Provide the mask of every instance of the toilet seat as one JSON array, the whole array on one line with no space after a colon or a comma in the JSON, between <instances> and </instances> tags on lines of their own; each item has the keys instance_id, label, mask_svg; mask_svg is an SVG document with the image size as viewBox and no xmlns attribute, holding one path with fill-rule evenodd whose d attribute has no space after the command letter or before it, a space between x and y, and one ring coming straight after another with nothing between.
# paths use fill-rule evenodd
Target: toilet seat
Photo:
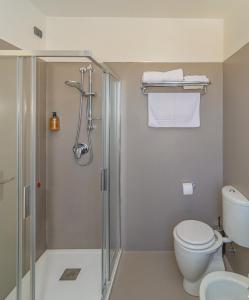
<instances>
[{"instance_id":1,"label":"toilet seat","mask_svg":"<svg viewBox=\"0 0 249 300\"><path fill-rule=\"evenodd\" d=\"M217 237L216 237L213 229L208 225L202 222L194 220L185 220L177 225L174 230L174 236L177 242L181 244L184 247L191 250L204 250L209 248L212 247L217 240Z\"/></svg>"}]
</instances>

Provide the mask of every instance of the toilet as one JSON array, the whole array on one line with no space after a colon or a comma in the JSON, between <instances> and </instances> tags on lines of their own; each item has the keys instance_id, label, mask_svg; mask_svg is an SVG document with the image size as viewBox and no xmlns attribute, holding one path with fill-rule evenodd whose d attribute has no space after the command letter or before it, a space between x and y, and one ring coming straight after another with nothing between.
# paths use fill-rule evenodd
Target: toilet
<instances>
[{"instance_id":1,"label":"toilet","mask_svg":"<svg viewBox=\"0 0 249 300\"><path fill-rule=\"evenodd\" d=\"M232 186L225 186L222 190L223 227L226 237L222 237L220 233L214 230L208 225L202 222L195 220L185 220L176 225L173 232L175 253L177 264L183 276L183 286L186 292L194 296L199 296L200 285L204 277L211 272L220 271L225 271L222 255L222 247L223 243L229 243L234 242L241 246L249 248L249 237L248 233L249 225L249 200Z\"/></svg>"},{"instance_id":2,"label":"toilet","mask_svg":"<svg viewBox=\"0 0 249 300\"><path fill-rule=\"evenodd\" d=\"M222 257L222 245L223 243L221 234L213 229L208 225L202 222L195 220L185 220L177 225L174 229L173 233L174 239L174 245L176 260L179 268L184 278L183 283L184 290L191 295L198 296L201 281L206 274L215 271L224 271L225 269Z\"/></svg>"}]
</instances>

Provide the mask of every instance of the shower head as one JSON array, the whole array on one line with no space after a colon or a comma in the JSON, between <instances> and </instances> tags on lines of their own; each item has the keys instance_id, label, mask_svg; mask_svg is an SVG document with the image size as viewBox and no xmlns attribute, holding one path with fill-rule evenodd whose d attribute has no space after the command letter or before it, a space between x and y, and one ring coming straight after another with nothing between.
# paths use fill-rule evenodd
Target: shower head
<instances>
[{"instance_id":1,"label":"shower head","mask_svg":"<svg viewBox=\"0 0 249 300\"><path fill-rule=\"evenodd\" d=\"M65 83L67 86L75 88L79 90L81 94L82 93L83 93L80 82L75 81L71 80L67 81L65 81Z\"/></svg>"}]
</instances>

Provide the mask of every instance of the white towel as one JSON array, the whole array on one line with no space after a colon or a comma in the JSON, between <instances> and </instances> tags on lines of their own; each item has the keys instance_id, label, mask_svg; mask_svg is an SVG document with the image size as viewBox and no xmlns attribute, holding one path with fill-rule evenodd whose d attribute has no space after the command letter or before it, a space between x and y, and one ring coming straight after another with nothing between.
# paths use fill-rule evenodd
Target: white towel
<instances>
[{"instance_id":1,"label":"white towel","mask_svg":"<svg viewBox=\"0 0 249 300\"><path fill-rule=\"evenodd\" d=\"M193 82L200 82L209 83L209 78L205 75L186 75L188 76L184 76L184 81Z\"/></svg>"},{"instance_id":2,"label":"white towel","mask_svg":"<svg viewBox=\"0 0 249 300\"><path fill-rule=\"evenodd\" d=\"M147 83L160 83L168 81L183 81L183 70L181 69L175 69L177 70L173 70L165 72L153 72L155 71L148 72L144 72L142 78L142 82Z\"/></svg>"},{"instance_id":3,"label":"white towel","mask_svg":"<svg viewBox=\"0 0 249 300\"><path fill-rule=\"evenodd\" d=\"M200 115L199 111L200 103L200 93L148 93L148 125L151 127L200 127Z\"/></svg>"}]
</instances>

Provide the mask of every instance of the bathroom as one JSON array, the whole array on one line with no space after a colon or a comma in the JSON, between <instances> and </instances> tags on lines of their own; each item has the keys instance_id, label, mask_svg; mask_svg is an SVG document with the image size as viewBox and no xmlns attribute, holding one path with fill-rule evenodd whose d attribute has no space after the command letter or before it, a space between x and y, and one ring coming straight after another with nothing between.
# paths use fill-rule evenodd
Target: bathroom
<instances>
[{"instance_id":1,"label":"bathroom","mask_svg":"<svg viewBox=\"0 0 249 300\"><path fill-rule=\"evenodd\" d=\"M249 3L245 0L216 1L210 0L202 3L166 0L149 3L141 0L115 3L109 0L106 5L97 0L91 1L0 0L0 11L0 123L2 146L0 152L0 299L46 300L55 299L108 299L113 300L132 299L171 299L176 300L219 299L217 295L194 297L183 285L183 272L176 259L174 228L185 220L201 221L210 228L220 230L218 223L223 223L223 186L231 186L249 199L249 176L247 127L248 111ZM149 126L149 110L147 93L169 95L181 93L183 102L190 93L199 96L199 125L187 128ZM194 86L168 86L144 87L141 83L144 72L164 72L181 69L185 75L205 75L209 84ZM231 238L225 228L226 239L221 256L227 272L247 277L249 272L249 249L235 238ZM92 147L78 160L73 146L79 143ZM82 100L83 105L80 139L75 143ZM92 129L87 131L90 95L92 103ZM76 277L60 279L66 270ZM50 121L57 122L58 130L52 130ZM184 195L183 186L190 189L190 195ZM77 163L89 160L89 164L83 167ZM31 200L30 207L26 207L25 197ZM84 85L81 84L82 68L84 69ZM90 88L90 72L92 76L92 84ZM51 120L54 111L57 115ZM80 92L80 83L84 90Z\"/></svg>"}]
</instances>

